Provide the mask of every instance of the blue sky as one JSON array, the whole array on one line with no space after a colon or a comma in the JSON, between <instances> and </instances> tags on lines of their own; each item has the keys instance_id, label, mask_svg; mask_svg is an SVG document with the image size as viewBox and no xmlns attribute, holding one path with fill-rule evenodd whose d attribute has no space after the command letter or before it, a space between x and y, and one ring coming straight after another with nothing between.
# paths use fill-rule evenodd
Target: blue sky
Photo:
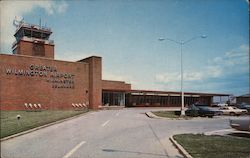
<instances>
[{"instance_id":1,"label":"blue sky","mask_svg":"<svg viewBox=\"0 0 250 158\"><path fill-rule=\"evenodd\" d=\"M39 19L42 18L42 23L52 28L53 32L51 37L55 42L56 59L74 61L93 55L97 55L103 57L103 79L116 80L123 80L132 84L132 88L137 89L142 89L172 91L180 91L180 46L173 42L165 40L161 42L156 39L161 37L169 38L179 41L185 41L195 36L204 35L208 35L206 39L198 38L183 46L184 91L199 92L226 93L238 95L249 93L249 31L248 2L244 0L126 0L112 0L38 1L26 1L1 1L1 53L11 53L11 44L14 40L13 36L15 28L11 24L15 16L24 18L24 21L35 24L39 24Z\"/></svg>"}]
</instances>

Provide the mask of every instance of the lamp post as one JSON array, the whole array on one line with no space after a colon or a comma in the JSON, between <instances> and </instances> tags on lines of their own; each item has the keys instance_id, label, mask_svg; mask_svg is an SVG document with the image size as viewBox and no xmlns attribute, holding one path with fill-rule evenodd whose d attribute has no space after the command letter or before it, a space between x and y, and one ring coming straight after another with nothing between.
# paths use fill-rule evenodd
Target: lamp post
<instances>
[{"instance_id":1,"label":"lamp post","mask_svg":"<svg viewBox=\"0 0 250 158\"><path fill-rule=\"evenodd\" d=\"M183 62L182 47L186 44L196 39L201 38L205 38L208 36L204 35L199 35L201 36L195 36L189 39L190 40L182 41L184 40L178 41L168 38L160 38L157 40L162 41L166 40L171 41L179 45L180 45L181 55L181 60L180 58L181 62L181 114L182 116L185 115L184 104L184 98L183 83Z\"/></svg>"}]
</instances>

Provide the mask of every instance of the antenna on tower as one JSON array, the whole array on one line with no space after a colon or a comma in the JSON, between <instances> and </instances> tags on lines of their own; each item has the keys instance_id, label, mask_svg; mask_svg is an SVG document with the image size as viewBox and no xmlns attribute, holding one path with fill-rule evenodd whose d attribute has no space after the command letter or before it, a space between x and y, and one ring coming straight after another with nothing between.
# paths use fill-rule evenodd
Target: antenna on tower
<instances>
[{"instance_id":1,"label":"antenna on tower","mask_svg":"<svg viewBox=\"0 0 250 158\"><path fill-rule=\"evenodd\" d=\"M41 17L39 20L39 25L41 29Z\"/></svg>"}]
</instances>

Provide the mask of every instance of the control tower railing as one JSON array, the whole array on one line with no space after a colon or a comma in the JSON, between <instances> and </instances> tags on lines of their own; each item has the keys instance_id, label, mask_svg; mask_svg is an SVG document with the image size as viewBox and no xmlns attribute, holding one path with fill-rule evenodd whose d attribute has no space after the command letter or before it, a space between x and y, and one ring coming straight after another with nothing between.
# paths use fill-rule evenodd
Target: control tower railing
<instances>
[{"instance_id":1,"label":"control tower railing","mask_svg":"<svg viewBox=\"0 0 250 158\"><path fill-rule=\"evenodd\" d=\"M49 27L36 25L34 24L29 24L24 22L20 22L16 29L16 32L22 27L34 28L46 31L51 32L51 29Z\"/></svg>"}]
</instances>

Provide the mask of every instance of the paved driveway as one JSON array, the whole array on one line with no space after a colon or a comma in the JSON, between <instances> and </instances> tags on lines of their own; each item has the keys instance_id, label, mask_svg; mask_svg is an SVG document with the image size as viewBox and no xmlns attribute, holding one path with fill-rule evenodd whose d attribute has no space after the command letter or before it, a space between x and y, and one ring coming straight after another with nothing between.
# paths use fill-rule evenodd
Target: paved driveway
<instances>
[{"instance_id":1,"label":"paved driveway","mask_svg":"<svg viewBox=\"0 0 250 158\"><path fill-rule=\"evenodd\" d=\"M21 136L2 142L1 143L1 153L3 158L66 158L70 157L75 158L149 158L176 157L182 157L175 148L174 148L169 140L169 136L180 133L199 133L230 128L228 122L229 117L210 118L200 118L189 120L179 120L153 119L149 118L144 114L146 111L161 110L158 108L154 109L150 108L127 108L120 110L107 110L92 112L80 117L58 124Z\"/></svg>"}]
</instances>

